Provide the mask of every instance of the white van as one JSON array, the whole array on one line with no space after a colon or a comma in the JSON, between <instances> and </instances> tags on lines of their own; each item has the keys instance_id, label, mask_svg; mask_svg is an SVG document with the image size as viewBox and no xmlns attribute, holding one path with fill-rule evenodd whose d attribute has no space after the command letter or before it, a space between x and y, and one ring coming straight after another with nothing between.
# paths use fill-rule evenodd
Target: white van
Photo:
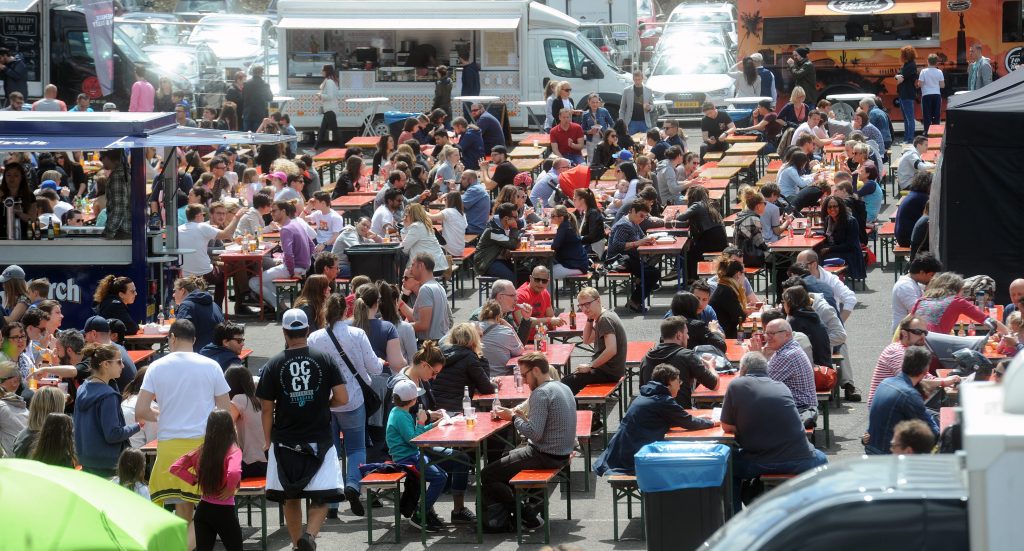
<instances>
[{"instance_id":1,"label":"white van","mask_svg":"<svg viewBox=\"0 0 1024 551\"><path fill-rule=\"evenodd\" d=\"M527 0L493 0L482 13L479 2L465 1L402 0L393 2L369 2L321 0L280 0L278 31L281 95L293 97L283 108L298 129L318 128L321 118L319 91L322 67L329 64L339 69L341 108L337 121L342 128L363 128L367 117L374 132L385 133L384 111L419 112L430 110L435 86L434 65L458 65L456 51L468 49L480 66L481 95L496 96L508 107L512 127L527 127L529 112L518 105L520 101L543 100L543 89L549 80L567 80L573 85L573 98L582 106L590 92L600 93L611 113L617 113L622 91L631 84L631 76L615 67L591 41L580 35L578 21L550 7ZM388 100L377 104L345 103L344 99L384 97ZM409 66L410 57L424 59L424 52L435 55L423 68ZM457 69L453 97L461 94L461 69ZM458 102L453 102L453 110L459 113ZM540 115L544 108L534 108L534 113Z\"/></svg>"}]
</instances>

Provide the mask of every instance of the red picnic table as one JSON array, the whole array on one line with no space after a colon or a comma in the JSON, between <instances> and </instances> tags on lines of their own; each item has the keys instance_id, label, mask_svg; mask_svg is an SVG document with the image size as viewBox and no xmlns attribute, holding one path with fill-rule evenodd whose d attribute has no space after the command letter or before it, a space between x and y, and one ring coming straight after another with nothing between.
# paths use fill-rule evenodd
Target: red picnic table
<instances>
[{"instance_id":1,"label":"red picnic table","mask_svg":"<svg viewBox=\"0 0 1024 551\"><path fill-rule=\"evenodd\" d=\"M941 407L939 417L940 433L950 426L954 424L957 416L956 407Z\"/></svg>"},{"instance_id":2,"label":"red picnic table","mask_svg":"<svg viewBox=\"0 0 1024 551\"><path fill-rule=\"evenodd\" d=\"M377 147L380 138L375 136L358 136L351 139L345 144L347 148L372 149Z\"/></svg>"},{"instance_id":3,"label":"red picnic table","mask_svg":"<svg viewBox=\"0 0 1024 551\"><path fill-rule=\"evenodd\" d=\"M629 341L627 344L627 350L625 362L626 370L626 377L627 395L633 397L633 376L639 377L639 367L646 354L657 344L651 341Z\"/></svg>"},{"instance_id":4,"label":"red picnic table","mask_svg":"<svg viewBox=\"0 0 1024 551\"><path fill-rule=\"evenodd\" d=\"M567 373L571 366L571 356L576 344L572 343L550 343L547 348L544 354L550 365L558 368L563 375ZM516 356L509 359L507 366L514 367L517 363L520 356ZM535 345L525 345L523 353L536 351ZM579 319L577 321L578 326L582 323Z\"/></svg>"},{"instance_id":5,"label":"red picnic table","mask_svg":"<svg viewBox=\"0 0 1024 551\"><path fill-rule=\"evenodd\" d=\"M543 147L550 146L550 135L546 133L533 133L525 135L518 143L521 145L533 146L536 142L536 146Z\"/></svg>"},{"instance_id":6,"label":"red picnic table","mask_svg":"<svg viewBox=\"0 0 1024 551\"><path fill-rule=\"evenodd\" d=\"M436 426L413 439L412 443L423 450L435 447L455 448L468 452L471 460L467 466L472 467L476 491L476 527L477 543L483 543L483 523L484 511L482 510L481 495L482 481L481 476L484 441L510 425L511 421L492 420L491 415L478 415L475 425L470 429L463 418L456 418L456 424L444 426ZM419 472L424 472L426 468L426 453L420 453ZM431 460L434 464L459 460L449 456ZM421 496L426 494L426 477L420 477L420 486ZM426 500L420 499L420 513L425 518ZM421 538L423 545L426 545L426 530L421 528Z\"/></svg>"},{"instance_id":7,"label":"red picnic table","mask_svg":"<svg viewBox=\"0 0 1024 551\"><path fill-rule=\"evenodd\" d=\"M575 327L570 327L569 322L569 312L565 311L557 316L566 323L556 328L548 329L547 333L550 338L559 340L566 342L572 338L581 337L586 320L585 315L577 313Z\"/></svg>"},{"instance_id":8,"label":"red picnic table","mask_svg":"<svg viewBox=\"0 0 1024 551\"><path fill-rule=\"evenodd\" d=\"M1004 306L1000 304L993 307L995 310L994 316L992 310L985 309L989 316L990 317L997 320L1002 321L1004 310ZM964 325L972 323L977 323L967 315L961 314L955 324Z\"/></svg>"},{"instance_id":9,"label":"red picnic table","mask_svg":"<svg viewBox=\"0 0 1024 551\"><path fill-rule=\"evenodd\" d=\"M609 400L615 400L618 404L620 422L623 416L624 406L624 398L621 394L623 378L617 382L588 384L575 395L578 406L598 408L602 417L602 434L606 448L608 443L608 421L607 404Z\"/></svg>"},{"instance_id":10,"label":"red picnic table","mask_svg":"<svg viewBox=\"0 0 1024 551\"><path fill-rule=\"evenodd\" d=\"M944 135L945 126L944 123L930 125L926 136L930 138L935 137L940 137Z\"/></svg>"},{"instance_id":11,"label":"red picnic table","mask_svg":"<svg viewBox=\"0 0 1024 551\"><path fill-rule=\"evenodd\" d=\"M344 216L350 216L352 212L357 212L365 206L372 204L374 197L365 195L350 195L339 196L331 201L331 205L332 209L341 211Z\"/></svg>"},{"instance_id":12,"label":"red picnic table","mask_svg":"<svg viewBox=\"0 0 1024 551\"><path fill-rule=\"evenodd\" d=\"M771 250L777 252L800 252L804 250L813 248L825 240L824 236L817 236L795 235L791 237L787 234L776 241L769 244Z\"/></svg>"},{"instance_id":13,"label":"red picnic table","mask_svg":"<svg viewBox=\"0 0 1024 551\"><path fill-rule=\"evenodd\" d=\"M753 142L757 141L758 137L753 135L740 135L734 134L726 137L724 141L731 144L738 143L742 143Z\"/></svg>"},{"instance_id":14,"label":"red picnic table","mask_svg":"<svg viewBox=\"0 0 1024 551\"><path fill-rule=\"evenodd\" d=\"M928 137L928 150L937 150L941 149L942 137Z\"/></svg>"},{"instance_id":15,"label":"red picnic table","mask_svg":"<svg viewBox=\"0 0 1024 551\"><path fill-rule=\"evenodd\" d=\"M528 400L531 392L530 388L524 381L521 388L517 389L514 383L514 375L496 377L498 389L496 393L488 394L478 394L473 397L473 401L478 403L481 406L488 406L489 410L493 400L498 399L505 408Z\"/></svg>"},{"instance_id":16,"label":"red picnic table","mask_svg":"<svg viewBox=\"0 0 1024 551\"><path fill-rule=\"evenodd\" d=\"M321 179L323 179L324 169L330 170L330 181L335 181L335 167L346 159L347 148L332 148L322 151L313 157L313 167L320 173Z\"/></svg>"},{"instance_id":17,"label":"red picnic table","mask_svg":"<svg viewBox=\"0 0 1024 551\"><path fill-rule=\"evenodd\" d=\"M127 352L129 357L133 363L137 365L144 362L148 361L155 353L155 351L150 349L143 349L141 350L128 350Z\"/></svg>"},{"instance_id":18,"label":"red picnic table","mask_svg":"<svg viewBox=\"0 0 1024 551\"><path fill-rule=\"evenodd\" d=\"M260 320L264 320L263 271L263 262L266 255L270 254L272 249L261 242L261 247L255 252L244 252L240 250L234 250L230 248L220 255L219 258L223 265L222 271L225 281L233 277L240 277L242 281L248 282L250 276L257 277L260 285ZM225 320L229 318L228 305L228 297L225 292L225 301L223 311Z\"/></svg>"}]
</instances>

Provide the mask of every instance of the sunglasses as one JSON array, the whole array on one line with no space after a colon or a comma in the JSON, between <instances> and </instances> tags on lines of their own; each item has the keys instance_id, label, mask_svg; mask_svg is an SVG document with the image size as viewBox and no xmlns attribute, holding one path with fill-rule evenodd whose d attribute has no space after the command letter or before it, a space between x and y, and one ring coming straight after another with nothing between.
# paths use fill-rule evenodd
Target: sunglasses
<instances>
[{"instance_id":1,"label":"sunglasses","mask_svg":"<svg viewBox=\"0 0 1024 551\"><path fill-rule=\"evenodd\" d=\"M915 335L922 336L927 335L928 331L929 330L923 329L914 329L910 328L912 329L906 329L906 331L910 333Z\"/></svg>"},{"instance_id":2,"label":"sunglasses","mask_svg":"<svg viewBox=\"0 0 1024 551\"><path fill-rule=\"evenodd\" d=\"M549 279L547 278L539 278L533 277L532 279L535 281L539 283L543 283L545 284L549 282Z\"/></svg>"}]
</instances>

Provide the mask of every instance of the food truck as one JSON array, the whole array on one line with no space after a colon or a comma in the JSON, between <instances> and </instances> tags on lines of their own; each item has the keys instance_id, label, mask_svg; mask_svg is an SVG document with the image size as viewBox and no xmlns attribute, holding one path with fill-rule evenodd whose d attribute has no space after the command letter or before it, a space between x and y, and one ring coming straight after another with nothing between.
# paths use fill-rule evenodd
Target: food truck
<instances>
[{"instance_id":1,"label":"food truck","mask_svg":"<svg viewBox=\"0 0 1024 551\"><path fill-rule=\"evenodd\" d=\"M51 298L61 302L65 327L82 327L86 319L94 314L92 297L100 280L110 274L129 277L135 282L138 293L135 303L128 306L133 319L141 321L155 316L160 303L160 282L174 271L164 269L180 265L180 255L188 251L177 249L177 227L172 224L164 231L147 229L147 180L143 153L145 147L166 148L170 153L176 146L279 143L294 137L178 127L173 113L80 113L0 111L0 152L31 152L124 150L123 162L130 163L130 200L132 227L130 239L103 239L102 228L92 227L73 228L65 226L51 239L49 234L41 240L0 239L0 270L15 263L24 269L28 280L45 276L51 283ZM169 194L164 201L169 220L174 220L177 207L174 194Z\"/></svg>"},{"instance_id":2,"label":"food truck","mask_svg":"<svg viewBox=\"0 0 1024 551\"><path fill-rule=\"evenodd\" d=\"M755 52L763 53L765 63L776 75L776 82L784 98L792 86L792 75L787 69L786 60L798 46L808 46L816 69L818 96L864 92L875 93L882 98L892 118L902 121L902 115L896 104L896 82L893 77L901 67L899 48L909 45L916 49L918 68L926 66L928 54L936 53L946 79L945 96L967 88L968 47L976 43L982 44L984 55L991 60L995 75L1004 75L1020 63L1024 45L1024 21L1021 2L1016 0L780 0L768 2L757 0L737 0L740 23L739 50L741 58Z\"/></svg>"},{"instance_id":3,"label":"food truck","mask_svg":"<svg viewBox=\"0 0 1024 551\"><path fill-rule=\"evenodd\" d=\"M284 108L299 129L319 128L322 107L318 96L323 65L336 66L340 76L341 112L337 114L339 126L346 128L370 127L378 133L386 133L384 111L419 112L430 110L434 93L436 65L454 66L457 81L451 94L458 97L462 86L457 53L466 52L480 64L481 95L499 97L493 104L503 103L508 107L511 126L525 127L530 113L518 102L543 100L544 85L551 79L570 81L576 91L574 97L581 106L590 92L600 93L611 113L617 113L622 91L631 84L631 76L611 64L594 44L579 34L579 21L548 6L527 0L497 0L487 3L487 11L480 12L481 3L464 0L438 2L427 0L404 0L392 2L366 2L322 0L282 0L278 3L279 23L280 94L294 98ZM346 99L387 98L371 103L345 102Z\"/></svg>"}]
</instances>

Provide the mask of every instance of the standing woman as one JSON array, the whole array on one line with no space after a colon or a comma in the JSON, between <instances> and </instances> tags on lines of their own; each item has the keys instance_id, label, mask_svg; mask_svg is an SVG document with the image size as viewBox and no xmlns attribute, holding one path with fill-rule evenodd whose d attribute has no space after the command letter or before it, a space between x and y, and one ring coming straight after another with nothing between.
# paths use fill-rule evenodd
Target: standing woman
<instances>
[{"instance_id":1,"label":"standing woman","mask_svg":"<svg viewBox=\"0 0 1024 551\"><path fill-rule=\"evenodd\" d=\"M558 226L551 245L554 254L552 276L556 279L562 279L568 276L586 274L590 268L590 261L578 233L575 218L569 215L567 208L563 205L558 205L551 211L551 223Z\"/></svg>"},{"instance_id":2,"label":"standing woman","mask_svg":"<svg viewBox=\"0 0 1024 551\"><path fill-rule=\"evenodd\" d=\"M452 116L452 88L454 83L453 79L449 77L449 69L446 65L441 65L436 68L437 79L435 82L435 90L431 110L442 109L450 120Z\"/></svg>"},{"instance_id":3,"label":"standing woman","mask_svg":"<svg viewBox=\"0 0 1024 551\"><path fill-rule=\"evenodd\" d=\"M381 302L381 296L380 291L376 285L371 283L362 285L355 291L356 297L353 306L353 316L346 323L365 332L375 355L388 365L389 370L396 371L404 367L407 363L403 353L397 330L392 322L378 318Z\"/></svg>"},{"instance_id":4,"label":"standing woman","mask_svg":"<svg viewBox=\"0 0 1024 551\"><path fill-rule=\"evenodd\" d=\"M238 444L242 451L241 473L243 478L258 477L265 477L267 468L266 444L265 435L262 424L261 401L256 398L253 377L245 366L237 365L226 369L224 376L229 387L230 409L231 416L235 424L238 438Z\"/></svg>"},{"instance_id":5,"label":"standing woman","mask_svg":"<svg viewBox=\"0 0 1024 551\"><path fill-rule=\"evenodd\" d=\"M373 157L372 168L372 175L378 175L381 173L381 168L389 159L395 148L395 139L389 134L382 134L379 139L376 150Z\"/></svg>"},{"instance_id":6,"label":"standing woman","mask_svg":"<svg viewBox=\"0 0 1024 551\"><path fill-rule=\"evenodd\" d=\"M118 458L122 450L128 446L129 439L142 428L139 423L127 424L120 406L120 396L110 385L110 381L118 378L123 368L120 352L115 345L91 343L82 350L83 358L90 366L90 376L78 388L75 402L74 417L75 432L74 441L83 470L107 478L115 477Z\"/></svg>"},{"instance_id":7,"label":"standing woman","mask_svg":"<svg viewBox=\"0 0 1024 551\"><path fill-rule=\"evenodd\" d=\"M21 228L21 235L16 238L21 240L28 232L32 221L37 220L38 214L35 198L31 190L29 180L24 165L14 162L8 162L4 167L0 189L0 205L9 197L19 202L14 207L14 214L20 222ZM6 209L0 209L0 215L6 225Z\"/></svg>"},{"instance_id":8,"label":"standing woman","mask_svg":"<svg viewBox=\"0 0 1024 551\"><path fill-rule=\"evenodd\" d=\"M93 298L96 304L95 309L96 313L107 319L118 319L124 323L127 335L135 335L139 329L139 324L133 319L128 310L128 305L135 303L137 292L135 284L130 278L108 275L99 282Z\"/></svg>"},{"instance_id":9,"label":"standing woman","mask_svg":"<svg viewBox=\"0 0 1024 551\"><path fill-rule=\"evenodd\" d=\"M28 289L24 271L18 265L10 265L0 275L0 281L3 285L4 296L3 311L5 325L20 321L27 310L31 302L28 296Z\"/></svg>"},{"instance_id":10,"label":"standing woman","mask_svg":"<svg viewBox=\"0 0 1024 551\"><path fill-rule=\"evenodd\" d=\"M586 139L586 149L588 158L593 165L594 151L602 137L606 136L608 130L612 130L614 126L614 121L611 117L609 112L602 106L602 101L600 95L596 93L592 93L588 98L588 109L583 113L582 120L582 126Z\"/></svg>"},{"instance_id":11,"label":"standing woman","mask_svg":"<svg viewBox=\"0 0 1024 551\"><path fill-rule=\"evenodd\" d=\"M547 82L544 89L543 96L545 100L545 116L543 124L543 132L545 133L549 132L557 117L553 116L552 111L552 105L558 95L557 90L560 82L552 79Z\"/></svg>"},{"instance_id":12,"label":"standing woman","mask_svg":"<svg viewBox=\"0 0 1024 551\"><path fill-rule=\"evenodd\" d=\"M399 303L401 299L401 293L397 285L379 281L377 285L380 296L379 311L380 319L391 323L397 331L402 353L406 364L411 361L418 350L414 329L412 324L402 318L399 312Z\"/></svg>"},{"instance_id":13,"label":"standing woman","mask_svg":"<svg viewBox=\"0 0 1024 551\"><path fill-rule=\"evenodd\" d=\"M579 221L579 233L581 242L588 251L602 256L604 251L606 235L604 218L598 207L596 199L592 190L588 188L577 188L573 195L573 202L575 209L575 215Z\"/></svg>"},{"instance_id":14,"label":"standing woman","mask_svg":"<svg viewBox=\"0 0 1024 551\"><path fill-rule=\"evenodd\" d=\"M419 253L428 253L434 261L434 273L447 271L449 265L444 252L436 238L431 219L422 205L417 203L412 203L407 207L403 223L401 247L408 258L407 267L412 265L413 260Z\"/></svg>"},{"instance_id":15,"label":"standing woman","mask_svg":"<svg viewBox=\"0 0 1024 551\"><path fill-rule=\"evenodd\" d=\"M323 114L319 130L317 134L314 148L318 149L324 145L333 146L337 144L340 133L337 121L337 114L340 110L339 95L339 82L337 72L333 64L325 64L322 69L323 80L320 86L318 95L321 102L321 107Z\"/></svg>"},{"instance_id":16,"label":"standing woman","mask_svg":"<svg viewBox=\"0 0 1024 551\"><path fill-rule=\"evenodd\" d=\"M736 81L735 93L733 97L760 97L761 79L753 60L750 56L746 56L734 67L741 67L741 71L731 71L727 74Z\"/></svg>"},{"instance_id":17,"label":"standing woman","mask_svg":"<svg viewBox=\"0 0 1024 551\"><path fill-rule=\"evenodd\" d=\"M686 276L688 280L697 279L697 265L699 260L703 258L703 253L723 251L728 244L728 239L718 208L711 202L706 188L701 185L691 185L687 191L687 210L676 217L676 221L685 225L689 228L690 246L687 256Z\"/></svg>"},{"instance_id":18,"label":"standing woman","mask_svg":"<svg viewBox=\"0 0 1024 551\"><path fill-rule=\"evenodd\" d=\"M173 91L173 84L169 77L160 77L159 81L159 85L154 98L154 111L166 113L173 112L175 107L172 97Z\"/></svg>"},{"instance_id":19,"label":"standing woman","mask_svg":"<svg viewBox=\"0 0 1024 551\"><path fill-rule=\"evenodd\" d=\"M904 144L911 144L915 134L915 105L917 90L916 85L918 78L918 73L916 63L916 49L909 44L900 48L900 59L904 63L896 77L898 97L904 123Z\"/></svg>"},{"instance_id":20,"label":"standing woman","mask_svg":"<svg viewBox=\"0 0 1024 551\"><path fill-rule=\"evenodd\" d=\"M850 215L845 202L832 194L823 200L821 215L823 222L826 239L818 250L819 256L822 260L833 258L841 258L847 263L847 276L856 279L861 279L866 276L857 220Z\"/></svg>"},{"instance_id":21,"label":"standing woman","mask_svg":"<svg viewBox=\"0 0 1024 551\"><path fill-rule=\"evenodd\" d=\"M340 369L348 392L348 403L331 409L336 435L343 434L343 439L335 436L335 445L339 453L344 453L347 458L347 469L344 493L355 515L362 516L366 513L360 499L360 465L366 463L366 416L365 399L356 377L361 377L366 384L372 384L371 376L381 374L383 362L375 355L367 335L362 329L348 325L343 322L345 303L341 295L332 295L327 301L325 328L314 332L309 336L308 342L310 349L319 351L331 357ZM367 309L364 303L356 308ZM336 518L329 512L328 517ZM362 300L357 297L356 304ZM333 515L337 514L336 506Z\"/></svg>"}]
</instances>

